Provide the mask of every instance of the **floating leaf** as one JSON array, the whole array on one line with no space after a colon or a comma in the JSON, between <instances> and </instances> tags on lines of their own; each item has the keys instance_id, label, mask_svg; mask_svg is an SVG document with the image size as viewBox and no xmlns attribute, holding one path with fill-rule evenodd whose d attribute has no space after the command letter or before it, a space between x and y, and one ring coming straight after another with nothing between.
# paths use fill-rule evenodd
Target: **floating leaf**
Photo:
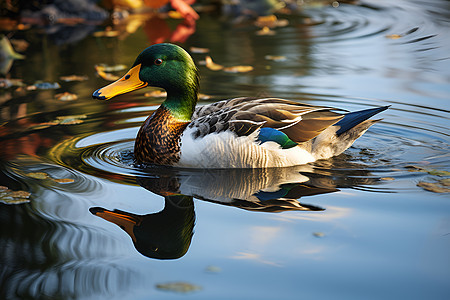
<instances>
[{"instance_id":1,"label":"floating leaf","mask_svg":"<svg viewBox=\"0 0 450 300\"><path fill-rule=\"evenodd\" d=\"M417 186L429 191L437 193L448 193L450 192L450 188L445 187L439 184L439 182L435 183L422 181L418 183Z\"/></svg>"},{"instance_id":2,"label":"floating leaf","mask_svg":"<svg viewBox=\"0 0 450 300\"><path fill-rule=\"evenodd\" d=\"M206 56L205 60L206 62L206 67L211 70L215 71L222 70L224 67L221 65L214 63L211 57L210 56Z\"/></svg>"},{"instance_id":3,"label":"floating leaf","mask_svg":"<svg viewBox=\"0 0 450 300\"><path fill-rule=\"evenodd\" d=\"M158 284L157 283L156 288L162 290L175 292L180 293L187 293L200 290L203 289L199 286L184 282L174 282L172 283Z\"/></svg>"},{"instance_id":4,"label":"floating leaf","mask_svg":"<svg viewBox=\"0 0 450 300\"><path fill-rule=\"evenodd\" d=\"M146 97L161 98L168 96L166 95L168 94L164 91L159 90L155 90L153 91L147 92L143 95Z\"/></svg>"},{"instance_id":5,"label":"floating leaf","mask_svg":"<svg viewBox=\"0 0 450 300\"><path fill-rule=\"evenodd\" d=\"M268 26L264 26L264 27L256 32L257 35L262 36L270 36L275 35L275 31L271 30Z\"/></svg>"},{"instance_id":6,"label":"floating leaf","mask_svg":"<svg viewBox=\"0 0 450 300\"><path fill-rule=\"evenodd\" d=\"M107 30L103 31L98 31L93 33L93 36L96 37L116 37L118 36L120 32L119 31L111 30Z\"/></svg>"},{"instance_id":7,"label":"floating leaf","mask_svg":"<svg viewBox=\"0 0 450 300\"><path fill-rule=\"evenodd\" d=\"M36 83L32 85L27 87L27 90L37 90L35 89L42 90L58 89L61 87L59 83L55 82L52 83L48 82L36 82Z\"/></svg>"},{"instance_id":8,"label":"floating leaf","mask_svg":"<svg viewBox=\"0 0 450 300\"><path fill-rule=\"evenodd\" d=\"M266 27L272 28L279 27L284 27L288 25L289 24L288 20L284 19L279 19L274 15L270 15L268 16L262 16L258 17L256 21L255 20L255 25L261 28Z\"/></svg>"},{"instance_id":9,"label":"floating leaf","mask_svg":"<svg viewBox=\"0 0 450 300\"><path fill-rule=\"evenodd\" d=\"M403 37L403 35L397 34L389 34L391 35L387 35L384 37L391 39L398 39L402 37Z\"/></svg>"},{"instance_id":10,"label":"floating leaf","mask_svg":"<svg viewBox=\"0 0 450 300\"><path fill-rule=\"evenodd\" d=\"M55 97L57 100L64 101L73 101L78 99L78 96L76 94L72 94L68 92L63 92L65 93L56 94Z\"/></svg>"},{"instance_id":11,"label":"floating leaf","mask_svg":"<svg viewBox=\"0 0 450 300\"><path fill-rule=\"evenodd\" d=\"M313 235L314 237L318 237L319 238L323 237L326 235L322 232L314 232Z\"/></svg>"},{"instance_id":12,"label":"floating leaf","mask_svg":"<svg viewBox=\"0 0 450 300\"><path fill-rule=\"evenodd\" d=\"M199 99L202 100L210 100L212 97L209 95L204 94L200 93L198 96Z\"/></svg>"},{"instance_id":13,"label":"floating leaf","mask_svg":"<svg viewBox=\"0 0 450 300\"><path fill-rule=\"evenodd\" d=\"M29 177L36 179L45 179L49 178L49 175L47 173L41 172L33 172L25 174L28 178Z\"/></svg>"},{"instance_id":14,"label":"floating leaf","mask_svg":"<svg viewBox=\"0 0 450 300\"><path fill-rule=\"evenodd\" d=\"M443 186L450 186L450 178L445 178L447 179L443 179L439 180L439 183Z\"/></svg>"},{"instance_id":15,"label":"floating leaf","mask_svg":"<svg viewBox=\"0 0 450 300\"><path fill-rule=\"evenodd\" d=\"M96 71L99 76L104 79L110 81L115 81L119 79L120 77L116 75L109 73L106 72L102 70L102 68L95 66Z\"/></svg>"},{"instance_id":16,"label":"floating leaf","mask_svg":"<svg viewBox=\"0 0 450 300\"><path fill-rule=\"evenodd\" d=\"M61 76L60 78L61 80L66 82L81 81L85 81L89 79L87 76L71 75L67 75L69 76Z\"/></svg>"},{"instance_id":17,"label":"floating leaf","mask_svg":"<svg viewBox=\"0 0 450 300\"><path fill-rule=\"evenodd\" d=\"M284 56L280 56L270 55L266 55L265 58L267 60L275 61L277 62L281 61L285 61L288 59Z\"/></svg>"},{"instance_id":18,"label":"floating leaf","mask_svg":"<svg viewBox=\"0 0 450 300\"><path fill-rule=\"evenodd\" d=\"M205 270L208 272L213 273L218 273L222 271L221 268L216 266L210 265L211 266L207 266Z\"/></svg>"},{"instance_id":19,"label":"floating leaf","mask_svg":"<svg viewBox=\"0 0 450 300\"><path fill-rule=\"evenodd\" d=\"M242 66L237 66L227 67L223 69L223 71L231 73L243 73L252 71L254 68L252 66L244 65L240 65Z\"/></svg>"},{"instance_id":20,"label":"floating leaf","mask_svg":"<svg viewBox=\"0 0 450 300\"><path fill-rule=\"evenodd\" d=\"M102 64L98 64L100 65L96 65L95 68L105 72L113 72L122 71L128 68L127 67L127 66L123 64L112 65Z\"/></svg>"},{"instance_id":21,"label":"floating leaf","mask_svg":"<svg viewBox=\"0 0 450 300\"><path fill-rule=\"evenodd\" d=\"M391 181L396 179L392 177L383 177L379 179L382 179L380 180Z\"/></svg>"},{"instance_id":22,"label":"floating leaf","mask_svg":"<svg viewBox=\"0 0 450 300\"><path fill-rule=\"evenodd\" d=\"M23 79L5 79L1 78L0 81L0 88L21 87L25 85L22 80Z\"/></svg>"},{"instance_id":23,"label":"floating leaf","mask_svg":"<svg viewBox=\"0 0 450 300\"><path fill-rule=\"evenodd\" d=\"M30 202L29 198L31 194L29 192L23 191L14 191L5 186L0 186L0 202L7 204L19 204L26 203Z\"/></svg>"},{"instance_id":24,"label":"floating leaf","mask_svg":"<svg viewBox=\"0 0 450 300\"><path fill-rule=\"evenodd\" d=\"M168 16L173 19L183 19L183 17L181 13L177 11L172 11L172 10L168 12Z\"/></svg>"},{"instance_id":25,"label":"floating leaf","mask_svg":"<svg viewBox=\"0 0 450 300\"><path fill-rule=\"evenodd\" d=\"M431 175L443 177L444 176L450 176L450 172L441 170L430 169L432 170L427 170L427 172Z\"/></svg>"},{"instance_id":26,"label":"floating leaf","mask_svg":"<svg viewBox=\"0 0 450 300\"><path fill-rule=\"evenodd\" d=\"M64 184L65 183L73 183L74 181L74 179L67 178L57 179L52 178L52 180L58 183Z\"/></svg>"},{"instance_id":27,"label":"floating leaf","mask_svg":"<svg viewBox=\"0 0 450 300\"><path fill-rule=\"evenodd\" d=\"M190 52L193 53L198 54L202 54L209 53L210 49L206 48L194 47L190 47Z\"/></svg>"},{"instance_id":28,"label":"floating leaf","mask_svg":"<svg viewBox=\"0 0 450 300\"><path fill-rule=\"evenodd\" d=\"M56 121L57 121L62 125L71 125L83 123L83 120L81 119L84 119L88 116L84 115L71 115L67 116L58 116Z\"/></svg>"}]
</instances>

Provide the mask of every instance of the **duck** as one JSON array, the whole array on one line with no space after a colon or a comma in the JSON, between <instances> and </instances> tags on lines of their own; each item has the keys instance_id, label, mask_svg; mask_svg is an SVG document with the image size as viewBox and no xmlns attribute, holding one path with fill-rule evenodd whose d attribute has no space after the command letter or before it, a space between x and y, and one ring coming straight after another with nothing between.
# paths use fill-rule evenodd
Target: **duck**
<instances>
[{"instance_id":1,"label":"duck","mask_svg":"<svg viewBox=\"0 0 450 300\"><path fill-rule=\"evenodd\" d=\"M271 97L241 97L224 100L197 107L199 88L199 71L190 54L180 46L168 43L153 44L141 52L128 72L116 81L95 91L92 96L98 100L108 100L119 95L147 87L156 87L164 89L167 93L165 101L144 121L137 134L134 146L134 157L137 164L170 166L184 168L213 169L242 168L268 168L287 167L306 164L339 155L352 145L355 141L380 119L368 119L386 109L390 106L377 107L350 112L331 107L313 105L290 100Z\"/></svg>"}]
</instances>

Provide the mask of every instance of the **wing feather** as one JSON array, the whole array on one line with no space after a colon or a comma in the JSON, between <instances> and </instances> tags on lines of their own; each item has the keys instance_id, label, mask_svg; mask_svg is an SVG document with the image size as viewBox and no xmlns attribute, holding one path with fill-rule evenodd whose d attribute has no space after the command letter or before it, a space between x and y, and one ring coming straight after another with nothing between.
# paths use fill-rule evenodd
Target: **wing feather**
<instances>
[{"instance_id":1,"label":"wing feather","mask_svg":"<svg viewBox=\"0 0 450 300\"><path fill-rule=\"evenodd\" d=\"M202 137L208 134L217 133L227 130L231 131L239 136L248 135L262 127L268 127L276 129L284 133L293 141L297 143L305 142L315 137L325 129L339 121L343 116L342 114L335 112L333 108L319 106L315 106L277 98L253 98L243 97L220 101L212 104L199 107L195 110L190 127L196 129L193 133L194 137Z\"/></svg>"}]
</instances>

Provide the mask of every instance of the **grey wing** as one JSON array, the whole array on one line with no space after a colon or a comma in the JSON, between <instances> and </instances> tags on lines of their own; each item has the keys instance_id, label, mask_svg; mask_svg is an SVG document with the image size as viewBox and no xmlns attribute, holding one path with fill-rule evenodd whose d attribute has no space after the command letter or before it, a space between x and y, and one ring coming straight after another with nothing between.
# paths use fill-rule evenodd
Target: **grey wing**
<instances>
[{"instance_id":1,"label":"grey wing","mask_svg":"<svg viewBox=\"0 0 450 300\"><path fill-rule=\"evenodd\" d=\"M200 137L213 133L217 133L228 130L239 136L248 135L262 127L268 127L276 129L284 133L293 141L299 143L307 141L313 138L325 129L339 121L344 115L332 111L335 109L319 106L315 106L277 98L252 98L244 97L221 101L197 108L193 114L192 121L189 127L195 129L193 134L195 138Z\"/></svg>"}]
</instances>

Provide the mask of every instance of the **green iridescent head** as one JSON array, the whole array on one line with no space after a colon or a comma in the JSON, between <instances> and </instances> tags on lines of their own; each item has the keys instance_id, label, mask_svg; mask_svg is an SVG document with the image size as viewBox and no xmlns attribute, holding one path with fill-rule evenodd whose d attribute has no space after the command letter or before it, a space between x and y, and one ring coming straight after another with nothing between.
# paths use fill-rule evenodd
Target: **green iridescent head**
<instances>
[{"instance_id":1,"label":"green iridescent head","mask_svg":"<svg viewBox=\"0 0 450 300\"><path fill-rule=\"evenodd\" d=\"M189 54L182 48L173 44L164 43L152 45L139 54L130 70L120 79L107 86L97 90L93 94L93 98L103 100L108 100L118 95L133 91L148 86L158 87L165 89L168 95L166 101L162 104L177 118L184 120L189 120L196 104L199 84L198 79L198 72L194 62Z\"/></svg>"}]
</instances>

